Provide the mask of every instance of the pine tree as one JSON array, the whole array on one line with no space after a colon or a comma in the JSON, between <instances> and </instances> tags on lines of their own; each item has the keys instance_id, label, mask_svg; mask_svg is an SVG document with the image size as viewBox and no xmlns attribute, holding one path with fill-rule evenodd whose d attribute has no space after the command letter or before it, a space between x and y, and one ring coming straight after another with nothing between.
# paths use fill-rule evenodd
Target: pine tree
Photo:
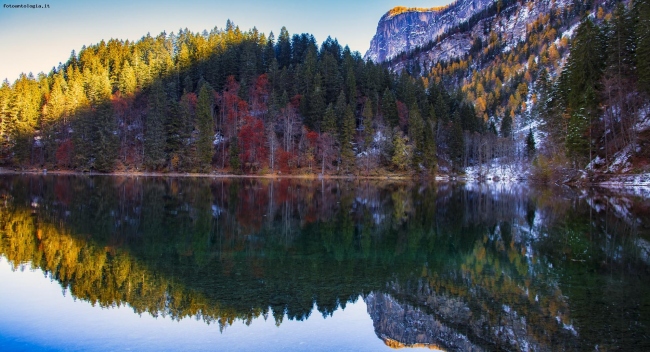
<instances>
[{"instance_id":1,"label":"pine tree","mask_svg":"<svg viewBox=\"0 0 650 352\"><path fill-rule=\"evenodd\" d=\"M10 102L13 97L13 93L9 83L6 79L0 87L0 158L5 159L10 152L10 147L9 143L10 139L10 112L9 108L10 106Z\"/></svg>"},{"instance_id":2,"label":"pine tree","mask_svg":"<svg viewBox=\"0 0 650 352\"><path fill-rule=\"evenodd\" d=\"M395 127L393 139L393 148L394 146L393 155L391 161L395 169L399 171L405 171L411 162L411 157L412 151L408 144L408 138L403 135L402 131Z\"/></svg>"},{"instance_id":3,"label":"pine tree","mask_svg":"<svg viewBox=\"0 0 650 352\"><path fill-rule=\"evenodd\" d=\"M110 103L104 102L98 106L94 118L91 137L93 141L92 148L95 163L91 166L96 170L102 172L109 172L113 171L119 140L115 133L117 126Z\"/></svg>"},{"instance_id":4,"label":"pine tree","mask_svg":"<svg viewBox=\"0 0 650 352\"><path fill-rule=\"evenodd\" d=\"M337 138L338 133L337 120L336 114L334 108L330 102L327 107L325 111L322 127L322 133L328 133L331 137Z\"/></svg>"},{"instance_id":5,"label":"pine tree","mask_svg":"<svg viewBox=\"0 0 650 352\"><path fill-rule=\"evenodd\" d=\"M590 90L597 93L599 89L599 83L602 76L603 64L603 46L599 29L588 17L579 26L571 46L571 53L567 63L568 69L568 108L573 112L577 111L584 107L589 115L597 108L597 94L586 94Z\"/></svg>"},{"instance_id":6,"label":"pine tree","mask_svg":"<svg viewBox=\"0 0 650 352\"><path fill-rule=\"evenodd\" d=\"M32 163L33 150L34 144L34 134L39 122L42 97L37 83L32 76L21 75L15 83L13 89L14 93L9 105L10 134L14 143L13 148L14 156L20 164Z\"/></svg>"},{"instance_id":7,"label":"pine tree","mask_svg":"<svg viewBox=\"0 0 650 352\"><path fill-rule=\"evenodd\" d=\"M372 109L372 101L369 99L367 99L362 112L363 124L364 142L364 146L367 151L372 143L374 135L373 126L373 119L374 115Z\"/></svg>"},{"instance_id":8,"label":"pine tree","mask_svg":"<svg viewBox=\"0 0 650 352\"><path fill-rule=\"evenodd\" d=\"M424 122L423 147L422 155L424 166L430 171L434 171L437 163L436 156L436 146L435 131L436 125L431 118Z\"/></svg>"},{"instance_id":9,"label":"pine tree","mask_svg":"<svg viewBox=\"0 0 650 352\"><path fill-rule=\"evenodd\" d=\"M305 122L308 128L315 130L321 130L321 126L325 109L325 100L324 91L322 87L322 78L318 72L314 78L314 86L313 90L310 95L309 104L309 111L308 118Z\"/></svg>"},{"instance_id":10,"label":"pine tree","mask_svg":"<svg viewBox=\"0 0 650 352\"><path fill-rule=\"evenodd\" d=\"M201 170L210 170L213 153L212 141L214 133L213 110L213 98L214 94L210 85L206 83L201 86L198 98L197 107L198 140L197 145L197 152Z\"/></svg>"},{"instance_id":11,"label":"pine tree","mask_svg":"<svg viewBox=\"0 0 650 352\"><path fill-rule=\"evenodd\" d=\"M291 44L289 32L287 31L286 27L282 27L280 32L276 46L276 56L280 69L284 68L289 66L291 62Z\"/></svg>"},{"instance_id":12,"label":"pine tree","mask_svg":"<svg viewBox=\"0 0 650 352\"><path fill-rule=\"evenodd\" d=\"M385 119L390 125L391 127L395 127L399 124L399 119L395 97L393 93L386 87L382 96L382 112Z\"/></svg>"},{"instance_id":13,"label":"pine tree","mask_svg":"<svg viewBox=\"0 0 650 352\"><path fill-rule=\"evenodd\" d=\"M55 151L58 146L56 140L63 141L67 139L66 112L65 92L67 85L62 74L54 74L51 90L45 106L43 110L42 119L41 123L44 147L47 162L55 162Z\"/></svg>"},{"instance_id":14,"label":"pine tree","mask_svg":"<svg viewBox=\"0 0 650 352\"><path fill-rule=\"evenodd\" d=\"M634 22L630 13L626 10L625 5L621 3L616 7L612 21L611 20L610 30L607 34L607 46L608 50L607 61L607 70L611 74L618 76L621 79L627 79L635 76L635 49L637 40L634 26Z\"/></svg>"},{"instance_id":15,"label":"pine tree","mask_svg":"<svg viewBox=\"0 0 650 352\"><path fill-rule=\"evenodd\" d=\"M352 172L355 160L355 156L353 146L353 140L355 128L355 119L353 110L351 106L347 105L344 115L340 136L341 154L341 159L343 171L347 173Z\"/></svg>"},{"instance_id":16,"label":"pine tree","mask_svg":"<svg viewBox=\"0 0 650 352\"><path fill-rule=\"evenodd\" d=\"M320 63L324 83L325 95L325 101L328 103L334 103L342 87L342 77L338 65L337 59L330 52L325 52Z\"/></svg>"},{"instance_id":17,"label":"pine tree","mask_svg":"<svg viewBox=\"0 0 650 352\"><path fill-rule=\"evenodd\" d=\"M511 115L509 111L507 111L502 119L502 120L500 128L501 136L504 138L508 138L511 136L512 132L512 119Z\"/></svg>"},{"instance_id":18,"label":"pine tree","mask_svg":"<svg viewBox=\"0 0 650 352\"><path fill-rule=\"evenodd\" d=\"M566 141L567 147L567 153L570 159L573 160L575 167L582 167L590 148L590 143L588 131L589 127L589 121L587 116L579 112L571 114L568 124Z\"/></svg>"},{"instance_id":19,"label":"pine tree","mask_svg":"<svg viewBox=\"0 0 650 352\"><path fill-rule=\"evenodd\" d=\"M198 97L193 93L184 93L178 105L178 116L170 115L168 119L168 125L170 128L168 131L168 147L170 150L170 157L178 156L180 163L182 169L189 170L193 170L199 166L196 143L191 139L196 123L196 109L198 102ZM178 133L177 138L173 133Z\"/></svg>"},{"instance_id":20,"label":"pine tree","mask_svg":"<svg viewBox=\"0 0 650 352\"><path fill-rule=\"evenodd\" d=\"M335 104L334 109L335 114L337 119L337 125L340 131L343 127L343 121L345 117L346 110L348 106L346 102L346 98L345 94L343 90L341 90ZM339 135L340 137L340 132Z\"/></svg>"},{"instance_id":21,"label":"pine tree","mask_svg":"<svg viewBox=\"0 0 650 352\"><path fill-rule=\"evenodd\" d=\"M639 88L649 94L650 94L650 0L636 0L634 4L634 11L638 17L637 16L636 29L636 56L637 72Z\"/></svg>"},{"instance_id":22,"label":"pine tree","mask_svg":"<svg viewBox=\"0 0 650 352\"><path fill-rule=\"evenodd\" d=\"M526 153L529 158L532 158L534 155L536 150L536 146L534 136L532 132L529 128L529 132L526 138Z\"/></svg>"},{"instance_id":23,"label":"pine tree","mask_svg":"<svg viewBox=\"0 0 650 352\"><path fill-rule=\"evenodd\" d=\"M477 118L476 113L474 109L471 105L467 104L462 104L460 108L460 112L461 124L463 130L471 132L483 132L484 129L482 120Z\"/></svg>"},{"instance_id":24,"label":"pine tree","mask_svg":"<svg viewBox=\"0 0 650 352\"><path fill-rule=\"evenodd\" d=\"M144 160L145 166L156 171L165 164L165 137L164 124L167 119L167 98L161 82L157 80L153 83L149 97L149 101L148 112L146 120L146 125L144 145Z\"/></svg>"},{"instance_id":25,"label":"pine tree","mask_svg":"<svg viewBox=\"0 0 650 352\"><path fill-rule=\"evenodd\" d=\"M415 88L410 76L404 72L399 76L396 91L396 99L403 102L408 106L411 106L416 103L416 95Z\"/></svg>"},{"instance_id":26,"label":"pine tree","mask_svg":"<svg viewBox=\"0 0 650 352\"><path fill-rule=\"evenodd\" d=\"M442 90L439 90L434 105L437 119L442 122L446 122L450 121L451 115L450 117L449 107L443 95Z\"/></svg>"},{"instance_id":27,"label":"pine tree","mask_svg":"<svg viewBox=\"0 0 650 352\"><path fill-rule=\"evenodd\" d=\"M459 122L459 111L455 111L453 120L451 123L451 132L448 138L448 144L450 157L455 171L459 171L462 167L462 161L464 160L465 144L462 128Z\"/></svg>"},{"instance_id":28,"label":"pine tree","mask_svg":"<svg viewBox=\"0 0 650 352\"><path fill-rule=\"evenodd\" d=\"M129 62L130 61L126 61L119 76L119 89L123 96L128 96L134 94L136 90L137 86L137 82L135 72Z\"/></svg>"},{"instance_id":29,"label":"pine tree","mask_svg":"<svg viewBox=\"0 0 650 352\"><path fill-rule=\"evenodd\" d=\"M349 66L347 73L345 82L346 88L346 95L348 99L348 104L352 105L353 109L357 103L356 99L357 97L357 86L356 79L353 68Z\"/></svg>"},{"instance_id":30,"label":"pine tree","mask_svg":"<svg viewBox=\"0 0 650 352\"><path fill-rule=\"evenodd\" d=\"M418 169L420 165L423 161L424 155L424 123L417 105L413 104L409 111L409 126L408 130L409 138L412 144L413 148L413 154L411 160L415 168Z\"/></svg>"}]
</instances>

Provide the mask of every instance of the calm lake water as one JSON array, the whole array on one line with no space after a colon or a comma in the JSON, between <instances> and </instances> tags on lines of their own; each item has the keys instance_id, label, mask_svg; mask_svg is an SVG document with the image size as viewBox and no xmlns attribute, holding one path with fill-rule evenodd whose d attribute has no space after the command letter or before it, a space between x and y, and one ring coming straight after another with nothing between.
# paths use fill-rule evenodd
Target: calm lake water
<instances>
[{"instance_id":1,"label":"calm lake water","mask_svg":"<svg viewBox=\"0 0 650 352\"><path fill-rule=\"evenodd\" d=\"M530 189L524 186L393 183L374 181L266 180L246 179L43 176L0 176L0 351L41 350L94 350L379 351L399 347L481 351L508 350L650 350L650 201L605 190Z\"/></svg>"}]
</instances>

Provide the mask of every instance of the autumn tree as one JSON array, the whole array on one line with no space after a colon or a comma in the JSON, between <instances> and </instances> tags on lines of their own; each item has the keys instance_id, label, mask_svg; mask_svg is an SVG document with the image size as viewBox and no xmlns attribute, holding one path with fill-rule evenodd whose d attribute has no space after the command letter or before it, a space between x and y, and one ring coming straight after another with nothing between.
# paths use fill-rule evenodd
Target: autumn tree
<instances>
[{"instance_id":1,"label":"autumn tree","mask_svg":"<svg viewBox=\"0 0 650 352\"><path fill-rule=\"evenodd\" d=\"M249 115L244 118L244 123L241 128L238 135L237 143L240 147L240 160L245 171L252 172L259 170L262 164L267 158L267 150L265 136L265 130L264 125L261 119L253 117Z\"/></svg>"}]
</instances>

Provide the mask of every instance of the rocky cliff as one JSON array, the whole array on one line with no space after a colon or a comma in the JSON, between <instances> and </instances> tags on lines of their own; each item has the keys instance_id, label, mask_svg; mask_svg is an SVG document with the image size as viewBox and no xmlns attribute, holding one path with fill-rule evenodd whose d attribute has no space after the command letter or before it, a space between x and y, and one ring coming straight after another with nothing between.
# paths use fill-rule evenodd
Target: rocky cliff
<instances>
[{"instance_id":1,"label":"rocky cliff","mask_svg":"<svg viewBox=\"0 0 650 352\"><path fill-rule=\"evenodd\" d=\"M391 59L402 52L407 52L433 41L446 31L466 21L474 14L489 6L494 0L459 0L445 7L424 9L420 8L395 8L387 12L380 20L377 27L377 31L370 44L370 49L365 53L365 58L378 62L383 62Z\"/></svg>"},{"instance_id":2,"label":"rocky cliff","mask_svg":"<svg viewBox=\"0 0 650 352\"><path fill-rule=\"evenodd\" d=\"M365 298L369 314L372 319L376 334L387 345L392 348L415 347L427 347L433 349L438 349L456 351L483 351L484 349L474 344L462 333L446 325L435 317L407 304L401 304L387 294L373 292ZM446 302L446 308L459 316L464 316L468 315L468 309L458 300L451 299Z\"/></svg>"},{"instance_id":3,"label":"rocky cliff","mask_svg":"<svg viewBox=\"0 0 650 352\"><path fill-rule=\"evenodd\" d=\"M544 302L529 299L525 294L506 297L495 295L486 303L486 295L493 295L476 284L470 284L471 289L465 291L468 295L463 297L437 292L427 282L411 283L404 286L394 283L388 286L388 292L372 292L364 298L368 313L372 320L376 335L392 348L421 347L450 351L488 351L497 350L546 351L571 350L580 345L579 335L572 325L564 325L559 318L548 315L543 308ZM556 290L553 297L548 297L557 307L566 305L565 298ZM507 300L512 306L504 304Z\"/></svg>"}]
</instances>

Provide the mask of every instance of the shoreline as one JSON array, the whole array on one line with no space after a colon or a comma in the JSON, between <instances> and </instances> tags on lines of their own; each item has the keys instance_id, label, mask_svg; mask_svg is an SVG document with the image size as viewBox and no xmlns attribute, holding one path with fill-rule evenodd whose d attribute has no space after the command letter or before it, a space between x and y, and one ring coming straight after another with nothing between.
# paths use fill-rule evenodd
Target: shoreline
<instances>
[{"instance_id":1,"label":"shoreline","mask_svg":"<svg viewBox=\"0 0 650 352\"><path fill-rule=\"evenodd\" d=\"M130 177L167 177L190 178L224 178L255 179L292 179L315 180L363 180L427 182L451 182L485 184L490 183L494 184L519 183L540 183L527 178L505 179L498 180L469 178L464 175L451 176L447 175L423 176L416 174L390 174L379 176L352 175L290 174L265 174L261 175L218 173L151 172L137 171L103 173L99 172L85 172L66 170L55 170L39 169L15 170L0 167L0 175L57 175L80 176L107 176ZM573 187L594 187L611 188L650 187L650 174L599 174L594 177L596 181L589 182L561 183L560 184ZM557 184L555 181L550 184Z\"/></svg>"},{"instance_id":2,"label":"shoreline","mask_svg":"<svg viewBox=\"0 0 650 352\"><path fill-rule=\"evenodd\" d=\"M259 175L241 174L219 173L194 173L164 172L149 172L139 171L100 173L102 172L84 172L65 170L52 170L42 169L16 170L0 168L0 175L19 175L23 174L36 175L58 175L81 176L111 176L134 177L179 177L212 178L239 178L262 179L297 179L316 180L339 179L354 180L354 179L377 180L396 180L401 181L422 180L426 179L433 180L440 180L440 176L430 177L419 177L415 175L392 174L380 176L348 175L294 174L267 174Z\"/></svg>"}]
</instances>

